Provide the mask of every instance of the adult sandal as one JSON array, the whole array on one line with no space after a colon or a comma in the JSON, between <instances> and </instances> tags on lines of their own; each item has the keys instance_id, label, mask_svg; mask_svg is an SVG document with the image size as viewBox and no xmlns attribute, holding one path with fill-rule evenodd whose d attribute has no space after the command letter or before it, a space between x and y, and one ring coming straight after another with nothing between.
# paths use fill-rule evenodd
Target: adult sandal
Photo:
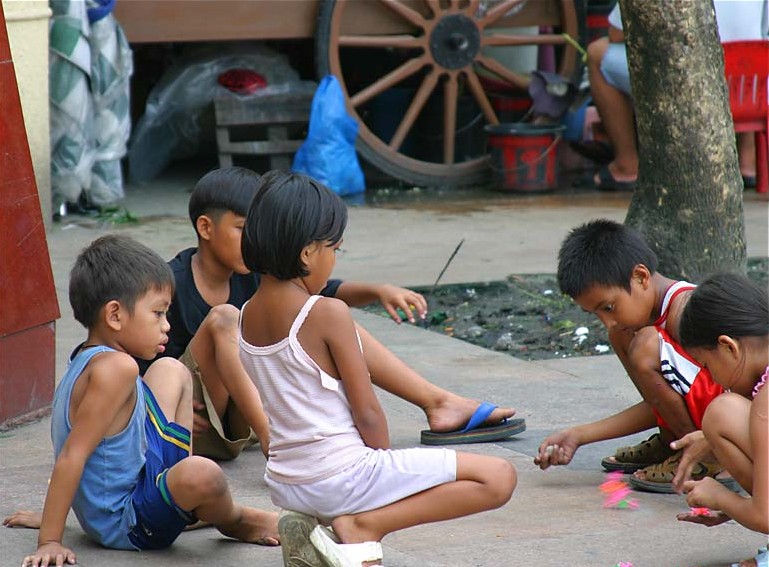
<instances>
[{"instance_id":1,"label":"adult sandal","mask_svg":"<svg viewBox=\"0 0 769 567\"><path fill-rule=\"evenodd\" d=\"M381 562L383 555L381 544L375 541L353 544L339 544L332 536L328 529L318 524L310 534L310 540L317 551L325 567L361 567L363 562L380 561L371 567L382 567Z\"/></svg>"},{"instance_id":2,"label":"adult sandal","mask_svg":"<svg viewBox=\"0 0 769 567\"><path fill-rule=\"evenodd\" d=\"M675 453L667 444L662 441L659 433L655 433L647 439L636 445L623 447L618 448L613 456L607 457L602 460L601 464L606 471L620 471L624 473L632 473L640 469L656 464L661 463Z\"/></svg>"},{"instance_id":3,"label":"adult sandal","mask_svg":"<svg viewBox=\"0 0 769 567\"><path fill-rule=\"evenodd\" d=\"M683 451L679 450L663 462L643 468L644 478L640 478L634 475L629 478L629 485L636 490L656 493L671 494L675 493L672 481L676 473ZM725 470L718 462L699 462L694 466L691 476L692 480L700 480L706 477L712 477L727 488L737 493L740 489L739 484L731 477L718 478L717 475Z\"/></svg>"}]
</instances>

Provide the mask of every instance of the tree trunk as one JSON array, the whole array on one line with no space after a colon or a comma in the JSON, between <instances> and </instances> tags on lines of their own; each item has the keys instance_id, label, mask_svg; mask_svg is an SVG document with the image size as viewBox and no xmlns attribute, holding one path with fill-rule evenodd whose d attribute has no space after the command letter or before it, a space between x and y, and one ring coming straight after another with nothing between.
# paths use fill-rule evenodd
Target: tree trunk
<instances>
[{"instance_id":1,"label":"tree trunk","mask_svg":"<svg viewBox=\"0 0 769 567\"><path fill-rule=\"evenodd\" d=\"M724 71L723 55L718 36L712 0L620 0L638 130L639 150L639 179L625 222L639 230L660 257L659 271L668 277L698 281L708 274L719 270L744 271L746 267L746 250L742 204L742 186Z\"/></svg>"}]
</instances>

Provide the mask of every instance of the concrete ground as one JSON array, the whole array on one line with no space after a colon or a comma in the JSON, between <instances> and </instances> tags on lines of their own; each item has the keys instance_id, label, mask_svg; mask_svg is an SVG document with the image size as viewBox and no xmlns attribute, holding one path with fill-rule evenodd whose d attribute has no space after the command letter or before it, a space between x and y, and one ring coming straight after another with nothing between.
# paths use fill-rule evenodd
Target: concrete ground
<instances>
[{"instance_id":1,"label":"concrete ground","mask_svg":"<svg viewBox=\"0 0 769 567\"><path fill-rule=\"evenodd\" d=\"M496 511L458 520L413 528L385 538L385 562L388 567L521 566L527 565L610 567L624 560L636 567L717 567L751 556L766 539L731 522L714 528L678 523L674 515L688 509L682 496L634 493L641 507L636 511L603 509L601 457L640 437L582 447L571 465L542 472L531 462L539 442L548 434L563 427L608 415L635 402L639 397L613 355L529 362L473 346L461 341L360 312L357 319L403 359L436 384L467 396L514 406L527 421L528 431L506 442L463 446L461 450L503 457L516 465L520 482L510 503ZM554 273L559 243L571 227L595 217L623 220L630 197L583 192L533 196L451 197L412 199L405 205L351 207L350 221L336 275L342 278L387 282L405 285L431 285L459 240L466 242L443 278L443 283L496 280L512 273ZM142 219L138 225L105 226L69 216L49 231L49 245L62 315L57 325L57 377L62 374L69 351L85 334L74 321L66 298L68 272L78 251L97 236L113 230L130 234L170 258L177 250L194 245L194 233L186 218L187 191L195 180L195 173L177 172L147 187L128 187L126 206ZM77 551L80 565L150 565L187 566L253 564L274 567L282 565L280 550L236 543L210 528L183 534L171 549L161 552L118 552L101 549L88 541L70 513L64 541ZM21 508L39 509L42 505L52 462L48 418L0 435L0 516ZM247 505L272 508L263 479L264 460L260 451L251 449L234 462L222 464L236 498ZM426 423L419 409L382 392L394 447L415 446ZM767 255L767 201L746 193L746 218L749 256ZM36 547L36 531L0 529L0 564L15 565Z\"/></svg>"}]
</instances>

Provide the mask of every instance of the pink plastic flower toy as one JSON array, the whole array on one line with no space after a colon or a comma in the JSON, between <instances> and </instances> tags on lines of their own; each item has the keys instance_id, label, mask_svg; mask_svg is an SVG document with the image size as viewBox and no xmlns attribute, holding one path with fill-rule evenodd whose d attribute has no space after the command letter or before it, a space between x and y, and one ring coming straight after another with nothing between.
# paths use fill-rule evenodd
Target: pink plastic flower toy
<instances>
[{"instance_id":1,"label":"pink plastic flower toy","mask_svg":"<svg viewBox=\"0 0 769 567\"><path fill-rule=\"evenodd\" d=\"M605 495L603 507L606 508L629 509L636 509L640 506L634 498L629 497L631 491L627 483L622 480L622 473L617 471L607 473L607 479L599 488Z\"/></svg>"}]
</instances>

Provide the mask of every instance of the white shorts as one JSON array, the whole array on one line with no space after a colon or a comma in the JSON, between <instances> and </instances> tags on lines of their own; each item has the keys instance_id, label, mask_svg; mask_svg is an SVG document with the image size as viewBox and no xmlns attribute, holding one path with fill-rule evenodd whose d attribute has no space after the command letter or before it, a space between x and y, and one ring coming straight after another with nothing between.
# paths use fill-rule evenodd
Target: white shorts
<instances>
[{"instance_id":1,"label":"white shorts","mask_svg":"<svg viewBox=\"0 0 769 567\"><path fill-rule=\"evenodd\" d=\"M628 65L626 54L626 48L624 43L610 43L601 62L600 69L606 81L615 88L628 95L632 95L631 90Z\"/></svg>"},{"instance_id":2,"label":"white shorts","mask_svg":"<svg viewBox=\"0 0 769 567\"><path fill-rule=\"evenodd\" d=\"M398 450L371 450L348 468L327 479L307 484L287 484L274 481L265 474L265 480L271 492L272 501L276 506L314 516L324 523L328 523L338 516L357 513L380 508L436 486L456 480L457 461L455 451L441 448L410 448Z\"/></svg>"}]
</instances>

